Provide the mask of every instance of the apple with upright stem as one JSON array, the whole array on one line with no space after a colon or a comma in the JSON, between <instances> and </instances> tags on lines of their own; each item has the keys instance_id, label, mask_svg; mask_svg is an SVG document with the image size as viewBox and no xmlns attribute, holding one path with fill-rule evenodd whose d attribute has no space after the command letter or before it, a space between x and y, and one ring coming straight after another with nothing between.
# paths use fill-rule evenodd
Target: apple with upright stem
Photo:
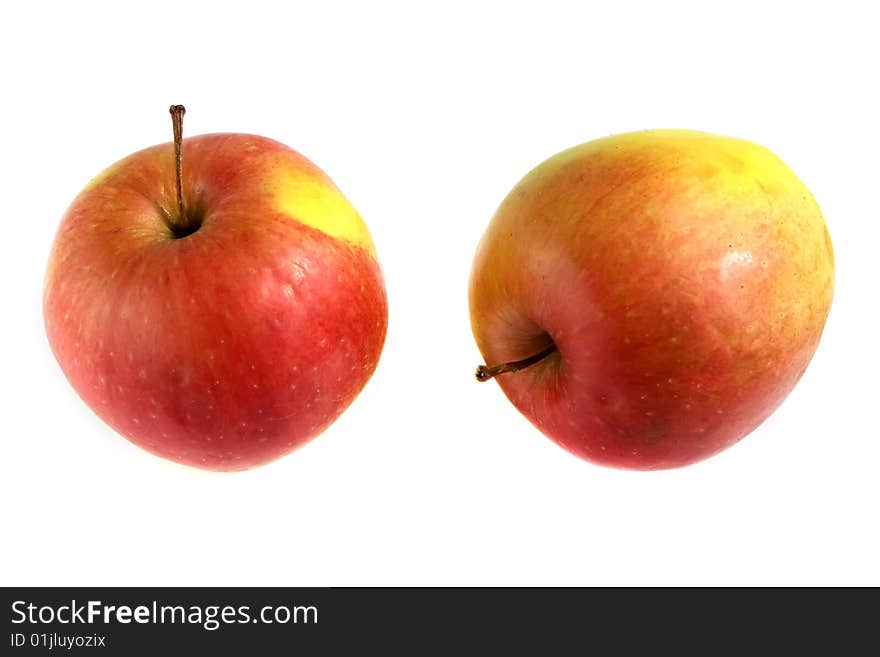
<instances>
[{"instance_id":1,"label":"apple with upright stem","mask_svg":"<svg viewBox=\"0 0 880 657\"><path fill-rule=\"evenodd\" d=\"M175 142L140 150L111 166L88 184L65 213L52 247L44 287L44 317L49 343L64 373L78 394L106 423L134 443L155 454L187 465L214 470L240 470L267 463L297 448L326 429L358 395L377 366L387 330L387 301L373 240L360 216L327 176L309 160L281 143L251 134L211 134L182 139L183 106L171 106Z\"/></svg>"},{"instance_id":2,"label":"apple with upright stem","mask_svg":"<svg viewBox=\"0 0 880 657\"><path fill-rule=\"evenodd\" d=\"M736 443L772 413L796 385L815 352L831 305L835 263L830 237L818 206L807 188L780 159L764 148L746 141L687 130L655 130L612 136L569 149L542 163L518 183L497 210L477 250L469 284L470 315L475 340L487 364L477 368L478 381L496 379L507 397L538 429L572 453L594 463L626 469L669 469L700 461Z\"/></svg>"}]
</instances>

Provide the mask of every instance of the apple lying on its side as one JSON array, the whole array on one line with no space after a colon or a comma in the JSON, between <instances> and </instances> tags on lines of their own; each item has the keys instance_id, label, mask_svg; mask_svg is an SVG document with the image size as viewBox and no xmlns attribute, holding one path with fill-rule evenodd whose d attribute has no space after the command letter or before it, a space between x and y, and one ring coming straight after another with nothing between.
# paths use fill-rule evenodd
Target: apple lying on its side
<instances>
[{"instance_id":1,"label":"apple lying on its side","mask_svg":"<svg viewBox=\"0 0 880 657\"><path fill-rule=\"evenodd\" d=\"M74 201L61 222L51 253L44 288L44 316L48 339L61 368L79 395L103 420L134 443L164 458L210 470L239 470L263 464L293 450L328 427L361 391L376 367L386 334L387 306L383 281L371 236L359 215L325 174L302 155L271 139L247 134L209 134L181 140L182 106L173 106L175 142L148 148L117 162L92 181Z\"/></svg>"},{"instance_id":2,"label":"apple lying on its side","mask_svg":"<svg viewBox=\"0 0 880 657\"><path fill-rule=\"evenodd\" d=\"M685 130L657 130L614 136L578 146L546 160L519 182L497 210L476 252L469 289L472 330L487 365L477 369L478 380L495 378L512 403L552 440L580 457L607 466L635 469L673 468L705 459L739 441L773 412L797 383L817 347L832 299L834 260L830 239L819 208L807 189L784 163L766 149L745 141Z\"/></svg>"}]
</instances>

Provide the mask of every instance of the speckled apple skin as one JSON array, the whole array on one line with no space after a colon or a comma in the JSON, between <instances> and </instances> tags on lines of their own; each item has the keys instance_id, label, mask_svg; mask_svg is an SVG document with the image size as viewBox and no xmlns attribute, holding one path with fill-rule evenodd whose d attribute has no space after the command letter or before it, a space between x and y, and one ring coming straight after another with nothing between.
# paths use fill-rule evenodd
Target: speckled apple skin
<instances>
[{"instance_id":1,"label":"speckled apple skin","mask_svg":"<svg viewBox=\"0 0 880 657\"><path fill-rule=\"evenodd\" d=\"M386 334L387 303L380 267L366 225L328 177L306 158L278 142L251 134L210 134L183 140L185 208L202 218L199 231L175 240L166 219L177 215L173 146L166 143L131 155L103 172L77 197L62 220L51 252L44 290L44 317L49 343L66 377L85 402L108 424L132 442L160 456L197 467L216 470L241 470L269 462L295 449L327 428L357 396L376 368Z\"/></svg>"},{"instance_id":2,"label":"speckled apple skin","mask_svg":"<svg viewBox=\"0 0 880 657\"><path fill-rule=\"evenodd\" d=\"M535 366L495 379L515 406L549 437L574 454L597 464L628 469L660 469L688 465L724 450L753 430L779 406L800 378L816 350L832 300L835 257L820 209L805 186L779 158L760 146L742 140L683 130L656 130L614 136L576 147L545 161L520 181L500 206L478 248L470 281L470 310L474 336L487 364L525 359L555 341L559 351Z\"/></svg>"}]
</instances>

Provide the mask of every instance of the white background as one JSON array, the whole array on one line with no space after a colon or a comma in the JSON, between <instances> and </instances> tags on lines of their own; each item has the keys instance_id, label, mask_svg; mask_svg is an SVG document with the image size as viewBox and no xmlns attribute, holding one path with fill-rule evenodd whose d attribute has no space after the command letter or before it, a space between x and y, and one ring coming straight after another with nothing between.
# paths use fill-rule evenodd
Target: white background
<instances>
[{"instance_id":1,"label":"white background","mask_svg":"<svg viewBox=\"0 0 880 657\"><path fill-rule=\"evenodd\" d=\"M878 381L878 272L880 160L877 22L868 14L872 3L558 3L526 3L241 3L233 8L215 3L4 3L0 23L3 212L0 398L3 404L0 467L0 583L7 585L402 585L880 584ZM651 127L687 127L748 138L777 152L810 187L826 215L838 258L836 297L822 343L802 382L774 416L739 445L699 465L661 473L620 472L583 463L541 436L507 401L496 384L476 384L472 372L480 359L468 327L467 280L474 248L497 204L528 169L561 149L608 134ZM269 466L237 475L202 472L160 460L127 443L99 421L71 390L48 349L41 318L42 278L53 234L67 205L90 178L114 160L171 137L167 107L174 102L187 105L185 133L253 131L289 144L324 168L367 220L383 263L391 309L388 339L379 368L361 396L333 427L305 448Z\"/></svg>"}]
</instances>

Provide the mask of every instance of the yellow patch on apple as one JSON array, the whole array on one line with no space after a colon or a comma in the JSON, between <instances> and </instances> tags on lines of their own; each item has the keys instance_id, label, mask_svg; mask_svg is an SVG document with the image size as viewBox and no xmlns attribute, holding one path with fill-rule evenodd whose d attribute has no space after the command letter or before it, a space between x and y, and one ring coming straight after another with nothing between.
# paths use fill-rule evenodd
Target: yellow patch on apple
<instances>
[{"instance_id":1,"label":"yellow patch on apple","mask_svg":"<svg viewBox=\"0 0 880 657\"><path fill-rule=\"evenodd\" d=\"M300 171L285 172L279 174L272 185L275 189L275 202L280 211L303 224L321 231L328 235L345 240L354 245L365 249L375 256L375 247L366 224L355 209L335 186L330 182L303 175Z\"/></svg>"}]
</instances>

